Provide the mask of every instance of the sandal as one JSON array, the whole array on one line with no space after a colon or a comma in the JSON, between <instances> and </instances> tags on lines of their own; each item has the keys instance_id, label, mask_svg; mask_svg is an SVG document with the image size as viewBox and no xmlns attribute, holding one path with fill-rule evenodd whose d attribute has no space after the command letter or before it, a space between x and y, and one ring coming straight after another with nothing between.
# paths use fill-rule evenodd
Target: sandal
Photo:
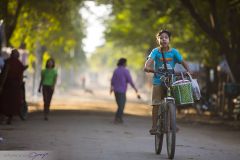
<instances>
[{"instance_id":1,"label":"sandal","mask_svg":"<svg viewBox=\"0 0 240 160\"><path fill-rule=\"evenodd\" d=\"M149 130L149 133L152 135L156 135L157 133L157 128L153 128Z\"/></svg>"}]
</instances>

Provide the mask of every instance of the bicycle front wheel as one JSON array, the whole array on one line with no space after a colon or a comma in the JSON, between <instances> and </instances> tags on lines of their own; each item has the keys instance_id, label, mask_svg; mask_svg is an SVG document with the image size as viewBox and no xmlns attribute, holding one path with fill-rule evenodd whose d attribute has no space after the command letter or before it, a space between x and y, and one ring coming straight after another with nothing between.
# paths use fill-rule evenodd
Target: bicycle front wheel
<instances>
[{"instance_id":1,"label":"bicycle front wheel","mask_svg":"<svg viewBox=\"0 0 240 160\"><path fill-rule=\"evenodd\" d=\"M175 154L176 135L176 109L175 104L170 102L171 103L167 103L167 118L166 116L167 124L167 132L166 136L167 148L168 157L169 159L173 159Z\"/></svg>"}]
</instances>

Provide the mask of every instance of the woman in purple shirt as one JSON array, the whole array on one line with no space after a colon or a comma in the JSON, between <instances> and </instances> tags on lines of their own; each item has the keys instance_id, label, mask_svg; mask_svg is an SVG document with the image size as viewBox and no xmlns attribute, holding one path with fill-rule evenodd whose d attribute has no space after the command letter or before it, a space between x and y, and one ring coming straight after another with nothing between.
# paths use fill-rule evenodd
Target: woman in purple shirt
<instances>
[{"instance_id":1,"label":"woman in purple shirt","mask_svg":"<svg viewBox=\"0 0 240 160\"><path fill-rule=\"evenodd\" d=\"M126 67L127 59L123 58L120 58L118 61L117 66L118 66L114 71L111 81L110 95L114 90L114 92L116 101L118 108L115 115L115 119L114 122L117 123L123 123L122 117L126 101L126 96L127 86L128 82L136 92L138 95L138 92L133 82L129 71ZM139 94L138 97L140 97Z\"/></svg>"}]
</instances>

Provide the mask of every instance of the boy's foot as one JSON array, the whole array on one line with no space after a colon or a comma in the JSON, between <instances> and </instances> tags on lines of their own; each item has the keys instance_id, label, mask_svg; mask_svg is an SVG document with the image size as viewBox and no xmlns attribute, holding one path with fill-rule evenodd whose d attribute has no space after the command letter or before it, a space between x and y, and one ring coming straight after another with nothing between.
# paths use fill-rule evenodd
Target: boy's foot
<instances>
[{"instance_id":1,"label":"boy's foot","mask_svg":"<svg viewBox=\"0 0 240 160\"><path fill-rule=\"evenodd\" d=\"M152 135L156 135L157 133L157 128L153 128L149 130L149 133Z\"/></svg>"}]
</instances>

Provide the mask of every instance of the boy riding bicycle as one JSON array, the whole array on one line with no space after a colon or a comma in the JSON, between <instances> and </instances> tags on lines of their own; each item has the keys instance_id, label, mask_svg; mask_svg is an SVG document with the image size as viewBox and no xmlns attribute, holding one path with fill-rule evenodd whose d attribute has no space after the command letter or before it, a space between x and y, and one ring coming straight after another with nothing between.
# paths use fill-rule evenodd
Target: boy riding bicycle
<instances>
[{"instance_id":1,"label":"boy riding bicycle","mask_svg":"<svg viewBox=\"0 0 240 160\"><path fill-rule=\"evenodd\" d=\"M150 72L154 73L154 72L159 70L160 69L164 69L173 70L175 66L176 63L181 63L188 73L190 71L188 65L183 59L180 53L174 48L170 48L169 45L171 34L168 30L162 30L156 34L156 39L159 45L159 47L153 49L148 57L147 61L145 62L144 71L146 72ZM159 106L162 99L162 98L166 96L166 89L160 79L161 75L156 73L153 75L153 79L152 81L153 85L152 92L152 107L153 105L152 112L152 127L149 131L151 135L152 135L156 134L157 126L157 118ZM165 63L166 65L163 64Z\"/></svg>"}]
</instances>

